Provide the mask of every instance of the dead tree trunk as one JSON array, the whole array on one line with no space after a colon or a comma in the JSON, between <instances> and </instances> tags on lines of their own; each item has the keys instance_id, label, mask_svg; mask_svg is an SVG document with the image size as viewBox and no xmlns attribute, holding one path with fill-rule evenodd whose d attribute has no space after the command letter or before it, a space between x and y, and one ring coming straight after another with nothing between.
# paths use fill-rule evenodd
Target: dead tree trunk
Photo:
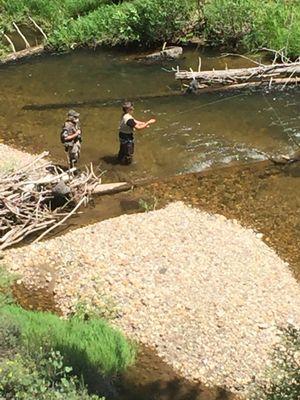
<instances>
[{"instance_id":1,"label":"dead tree trunk","mask_svg":"<svg viewBox=\"0 0 300 400\"><path fill-rule=\"evenodd\" d=\"M204 91L208 88L212 90L223 90L223 88L233 89L237 89L254 86L283 84L285 86L289 84L295 84L300 83L300 62L293 63L265 65L261 65L257 67L250 68L204 71L177 71L175 74L175 79L183 81L191 81L190 86L190 92Z\"/></svg>"},{"instance_id":2,"label":"dead tree trunk","mask_svg":"<svg viewBox=\"0 0 300 400\"><path fill-rule=\"evenodd\" d=\"M43 53L44 49L44 45L37 45L39 46L29 47L20 51L11 53L5 57L1 59L0 60L0 64L6 64L6 63L14 61L27 57L40 54Z\"/></svg>"},{"instance_id":3,"label":"dead tree trunk","mask_svg":"<svg viewBox=\"0 0 300 400\"><path fill-rule=\"evenodd\" d=\"M214 83L242 83L248 81L252 81L259 80L265 77L268 79L272 78L281 78L293 76L294 77L300 77L300 62L297 63L266 65L251 68L233 69L222 70L202 71L198 72L190 71L177 71L174 78L181 80L189 80L196 79L201 82Z\"/></svg>"}]
</instances>

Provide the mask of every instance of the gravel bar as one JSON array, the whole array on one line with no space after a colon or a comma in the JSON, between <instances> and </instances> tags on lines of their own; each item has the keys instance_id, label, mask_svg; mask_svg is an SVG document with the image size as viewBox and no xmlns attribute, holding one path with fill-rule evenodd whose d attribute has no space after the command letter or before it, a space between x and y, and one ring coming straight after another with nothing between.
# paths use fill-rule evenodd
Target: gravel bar
<instances>
[{"instance_id":1,"label":"gravel bar","mask_svg":"<svg viewBox=\"0 0 300 400\"><path fill-rule=\"evenodd\" d=\"M119 315L113 322L129 336L155 349L162 358L185 378L209 385L223 386L234 391L244 391L254 379L260 380L265 369L270 363L270 352L279 339L277 326L284 326L288 323L300 326L300 287L290 271L288 265L279 258L275 251L264 243L261 234L244 228L236 221L228 220L221 215L213 215L187 206L181 202L175 202L160 210L132 215L125 215L70 232L63 236L24 248L8 250L5 254L5 260L10 270L20 273L23 278L18 282L30 288L44 287L53 290L55 302L64 315L70 312L79 298L101 307L116 303Z\"/></svg>"}]
</instances>

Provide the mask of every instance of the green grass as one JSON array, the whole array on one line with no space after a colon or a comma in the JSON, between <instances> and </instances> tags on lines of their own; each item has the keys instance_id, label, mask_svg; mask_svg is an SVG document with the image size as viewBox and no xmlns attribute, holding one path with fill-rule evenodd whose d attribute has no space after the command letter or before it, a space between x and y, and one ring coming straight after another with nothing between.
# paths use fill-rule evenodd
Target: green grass
<instances>
[{"instance_id":1,"label":"green grass","mask_svg":"<svg viewBox=\"0 0 300 400\"><path fill-rule=\"evenodd\" d=\"M85 321L75 318L65 320L49 313L26 311L15 305L7 305L0 310L0 315L4 316L20 327L23 346L25 346L30 354L34 353L37 349L41 347L55 350L60 352L67 364L72 366L76 374L84 375L88 372L98 373L102 375L111 375L119 373L123 371L134 362L135 356L135 349L118 330L111 328L106 322L99 319L93 319Z\"/></svg>"},{"instance_id":2,"label":"green grass","mask_svg":"<svg viewBox=\"0 0 300 400\"><path fill-rule=\"evenodd\" d=\"M100 391L96 384L99 380L107 377L110 379L123 371L134 362L136 353L136 346L127 340L121 332L109 326L107 322L93 315L86 320L86 314L79 313L68 319L63 319L51 313L28 311L15 304L11 291L11 286L16 278L0 266L0 398L11 398L27 400L38 398L42 400L63 399L63 393L68 400L98 399L98 396L89 396L84 385L88 385L90 389ZM82 377L84 383L80 386L76 376Z\"/></svg>"}]
</instances>

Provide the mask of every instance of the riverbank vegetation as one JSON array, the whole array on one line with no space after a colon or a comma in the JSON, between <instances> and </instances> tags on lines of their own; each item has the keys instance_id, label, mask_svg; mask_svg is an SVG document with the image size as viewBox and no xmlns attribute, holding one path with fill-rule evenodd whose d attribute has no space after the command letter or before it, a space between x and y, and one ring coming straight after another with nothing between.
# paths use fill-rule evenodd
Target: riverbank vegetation
<instances>
[{"instance_id":1,"label":"riverbank vegetation","mask_svg":"<svg viewBox=\"0 0 300 400\"><path fill-rule=\"evenodd\" d=\"M123 372L135 359L135 347L118 331L112 328L104 321L93 317L86 320L76 315L66 320L49 313L27 311L15 304L10 289L13 279L1 267L0 272L0 398L7 398L30 399L37 397L42 400L67 398L71 400L88 399L96 400L100 398L96 395L89 395L85 384L92 388L94 380L98 377L111 377ZM82 377L81 381L78 377Z\"/></svg>"},{"instance_id":2,"label":"riverbank vegetation","mask_svg":"<svg viewBox=\"0 0 300 400\"><path fill-rule=\"evenodd\" d=\"M2 0L0 7L0 30L9 34L14 30L13 21L23 26L32 24L28 17L33 17L48 35L47 46L53 50L65 50L84 45L124 45L131 44L149 46L164 42L179 42L187 43L191 38L199 35L203 36L209 45L218 46L228 49L253 50L265 47L282 51L288 56L296 59L300 54L300 4L298 0L207 0L202 2L197 0L126 0L122 1L98 0L67 0L63 2L56 0L50 2L46 0ZM3 45L8 52L8 44L3 40Z\"/></svg>"},{"instance_id":3,"label":"riverbank vegetation","mask_svg":"<svg viewBox=\"0 0 300 400\"><path fill-rule=\"evenodd\" d=\"M298 400L300 397L300 330L291 325L286 327L281 329L281 339L274 353L274 360L273 365L268 372L265 383L255 384L254 389L250 396L250 400Z\"/></svg>"}]
</instances>

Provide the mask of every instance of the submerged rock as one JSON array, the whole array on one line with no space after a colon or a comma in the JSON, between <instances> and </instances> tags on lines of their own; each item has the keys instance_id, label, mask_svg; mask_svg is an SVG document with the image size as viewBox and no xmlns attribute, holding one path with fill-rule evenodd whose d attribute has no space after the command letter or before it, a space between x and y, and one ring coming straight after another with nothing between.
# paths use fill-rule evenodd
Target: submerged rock
<instances>
[{"instance_id":1,"label":"submerged rock","mask_svg":"<svg viewBox=\"0 0 300 400\"><path fill-rule=\"evenodd\" d=\"M182 56L183 52L183 48L179 46L170 46L172 47L167 47L164 49L160 51L149 54L142 58L148 61L155 61L168 60L172 60L177 59Z\"/></svg>"}]
</instances>

